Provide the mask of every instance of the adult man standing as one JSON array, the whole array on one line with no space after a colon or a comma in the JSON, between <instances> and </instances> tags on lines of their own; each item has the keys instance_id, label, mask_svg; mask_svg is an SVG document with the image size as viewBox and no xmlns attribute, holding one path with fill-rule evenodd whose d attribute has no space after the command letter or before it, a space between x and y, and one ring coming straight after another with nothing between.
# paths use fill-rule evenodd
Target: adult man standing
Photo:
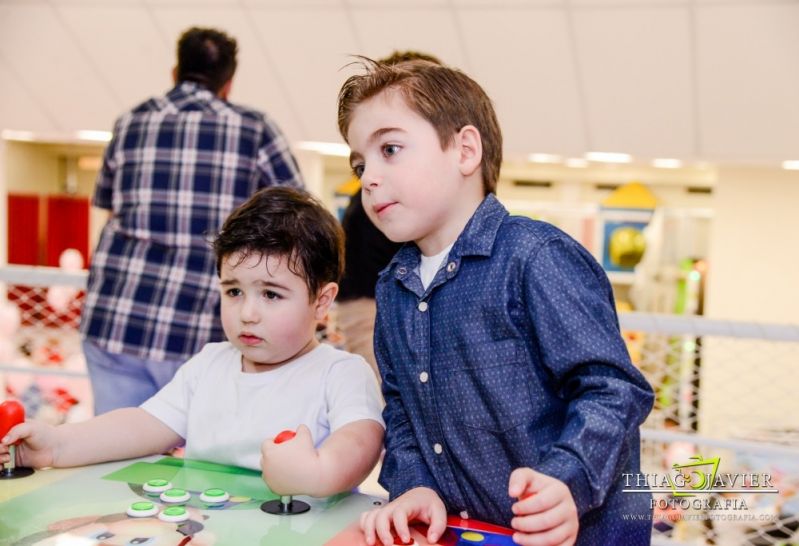
<instances>
[{"instance_id":1,"label":"adult man standing","mask_svg":"<svg viewBox=\"0 0 799 546\"><path fill-rule=\"evenodd\" d=\"M182 34L177 45L177 65L172 73L176 86L163 96L151 98L117 119L98 179L93 204L111 212L91 261L87 292L80 328L98 415L118 407L137 406L170 380L179 366L206 343L224 339L218 314L219 299L214 258L207 239L221 226L230 211L260 188L273 185L303 186L299 169L280 130L264 114L227 102L236 65L237 41L219 30L193 27Z\"/></svg>"}]
</instances>

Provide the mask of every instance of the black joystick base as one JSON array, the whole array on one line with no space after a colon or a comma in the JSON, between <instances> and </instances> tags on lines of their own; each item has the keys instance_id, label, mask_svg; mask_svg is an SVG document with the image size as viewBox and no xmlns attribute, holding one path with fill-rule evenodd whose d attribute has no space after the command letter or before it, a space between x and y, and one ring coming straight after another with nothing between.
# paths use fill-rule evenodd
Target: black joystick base
<instances>
[{"instance_id":1,"label":"black joystick base","mask_svg":"<svg viewBox=\"0 0 799 546\"><path fill-rule=\"evenodd\" d=\"M22 478L30 476L34 473L34 469L27 467L20 467L18 466L13 468L8 468L0 470L0 480L4 480Z\"/></svg>"},{"instance_id":2,"label":"black joystick base","mask_svg":"<svg viewBox=\"0 0 799 546\"><path fill-rule=\"evenodd\" d=\"M264 512L276 515L293 515L305 513L310 510L310 505L305 502L297 500L293 500L291 496L283 496L279 499L264 502L260 508Z\"/></svg>"}]
</instances>

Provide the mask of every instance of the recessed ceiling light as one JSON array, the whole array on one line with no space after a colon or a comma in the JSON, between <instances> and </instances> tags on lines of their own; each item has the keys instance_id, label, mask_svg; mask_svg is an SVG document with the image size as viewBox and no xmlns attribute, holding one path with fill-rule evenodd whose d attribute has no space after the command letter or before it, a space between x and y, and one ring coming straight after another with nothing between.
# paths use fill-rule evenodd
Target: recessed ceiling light
<instances>
[{"instance_id":1,"label":"recessed ceiling light","mask_svg":"<svg viewBox=\"0 0 799 546\"><path fill-rule=\"evenodd\" d=\"M533 153L528 156L528 160L532 162L539 163L560 163L562 160L561 156L552 154L538 153Z\"/></svg>"},{"instance_id":2,"label":"recessed ceiling light","mask_svg":"<svg viewBox=\"0 0 799 546\"><path fill-rule=\"evenodd\" d=\"M584 157L588 160L592 161L610 163L628 163L632 161L632 156L628 154L622 153L600 152L587 152Z\"/></svg>"},{"instance_id":3,"label":"recessed ceiling light","mask_svg":"<svg viewBox=\"0 0 799 546\"><path fill-rule=\"evenodd\" d=\"M677 159L665 158L657 158L652 161L652 165L657 168L674 169L682 167L683 164L681 160Z\"/></svg>"},{"instance_id":4,"label":"recessed ceiling light","mask_svg":"<svg viewBox=\"0 0 799 546\"><path fill-rule=\"evenodd\" d=\"M565 161L565 166L573 168L584 168L588 166L588 161L584 159L580 158L570 158Z\"/></svg>"},{"instance_id":5,"label":"recessed ceiling light","mask_svg":"<svg viewBox=\"0 0 799 546\"><path fill-rule=\"evenodd\" d=\"M314 141L302 141L297 143L297 148L304 150L315 151L325 155L349 157L350 153L350 148L346 144Z\"/></svg>"},{"instance_id":6,"label":"recessed ceiling light","mask_svg":"<svg viewBox=\"0 0 799 546\"><path fill-rule=\"evenodd\" d=\"M2 138L6 140L21 141L35 141L35 136L33 132L28 131L10 130L7 129L2 131Z\"/></svg>"},{"instance_id":7,"label":"recessed ceiling light","mask_svg":"<svg viewBox=\"0 0 799 546\"><path fill-rule=\"evenodd\" d=\"M76 133L76 137L81 140L95 141L102 142L107 142L111 140L112 136L111 132L107 131L91 130L78 130Z\"/></svg>"},{"instance_id":8,"label":"recessed ceiling light","mask_svg":"<svg viewBox=\"0 0 799 546\"><path fill-rule=\"evenodd\" d=\"M783 169L790 170L799 170L799 160L785 160L787 161L783 161L782 165Z\"/></svg>"}]
</instances>

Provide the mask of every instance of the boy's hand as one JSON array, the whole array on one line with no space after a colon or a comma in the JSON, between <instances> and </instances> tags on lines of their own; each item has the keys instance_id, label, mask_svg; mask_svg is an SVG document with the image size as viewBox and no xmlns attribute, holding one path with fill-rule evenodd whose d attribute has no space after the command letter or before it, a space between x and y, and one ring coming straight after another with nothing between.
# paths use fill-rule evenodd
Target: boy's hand
<instances>
[{"instance_id":1,"label":"boy's hand","mask_svg":"<svg viewBox=\"0 0 799 546\"><path fill-rule=\"evenodd\" d=\"M262 443L261 451L262 455L261 459L262 477L273 492L282 495L304 494L313 496L320 477L320 466L318 454L314 446L310 430L304 425L300 425L296 432L296 436L289 440L276 444L273 438L269 438Z\"/></svg>"},{"instance_id":2,"label":"boy's hand","mask_svg":"<svg viewBox=\"0 0 799 546\"><path fill-rule=\"evenodd\" d=\"M10 462L9 446L20 440L16 447L16 465L37 468L55 466L57 439L56 427L37 421L27 421L13 427L4 438L0 438L0 466Z\"/></svg>"},{"instance_id":3,"label":"boy's hand","mask_svg":"<svg viewBox=\"0 0 799 546\"><path fill-rule=\"evenodd\" d=\"M511 527L517 531L512 537L515 543L525 546L550 546L573 545L576 540L579 527L579 522L576 505L568 488L564 483L550 476L537 472L530 468L517 468L511 475L509 481L509 495L520 499L511 507L515 516L511 522Z\"/></svg>"},{"instance_id":4,"label":"boy's hand","mask_svg":"<svg viewBox=\"0 0 799 546\"><path fill-rule=\"evenodd\" d=\"M434 545L446 530L446 508L436 492L429 488L423 487L418 487L408 491L384 507L361 514L360 525L369 546L373 546L378 539L383 545L394 545L394 539L390 530L393 526L398 537L404 542L409 542L411 537L408 523L416 520L421 521L429 525L427 540Z\"/></svg>"}]
</instances>

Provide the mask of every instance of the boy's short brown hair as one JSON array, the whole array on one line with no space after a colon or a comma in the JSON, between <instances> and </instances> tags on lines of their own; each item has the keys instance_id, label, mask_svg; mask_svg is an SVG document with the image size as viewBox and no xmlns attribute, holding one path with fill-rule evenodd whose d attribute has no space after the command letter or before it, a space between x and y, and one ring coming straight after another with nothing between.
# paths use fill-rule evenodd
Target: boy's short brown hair
<instances>
[{"instance_id":1,"label":"boy's short brown hair","mask_svg":"<svg viewBox=\"0 0 799 546\"><path fill-rule=\"evenodd\" d=\"M361 57L365 73L349 77L340 90L338 102L338 120L339 130L345 141L354 110L358 105L388 89L396 89L401 93L410 108L432 124L438 134L442 149L446 149L457 132L466 125L473 125L479 131L482 141L483 152L481 166L485 194L495 192L502 158L502 136L492 103L480 85L459 70L423 60L408 61L397 64L388 64Z\"/></svg>"}]
</instances>

